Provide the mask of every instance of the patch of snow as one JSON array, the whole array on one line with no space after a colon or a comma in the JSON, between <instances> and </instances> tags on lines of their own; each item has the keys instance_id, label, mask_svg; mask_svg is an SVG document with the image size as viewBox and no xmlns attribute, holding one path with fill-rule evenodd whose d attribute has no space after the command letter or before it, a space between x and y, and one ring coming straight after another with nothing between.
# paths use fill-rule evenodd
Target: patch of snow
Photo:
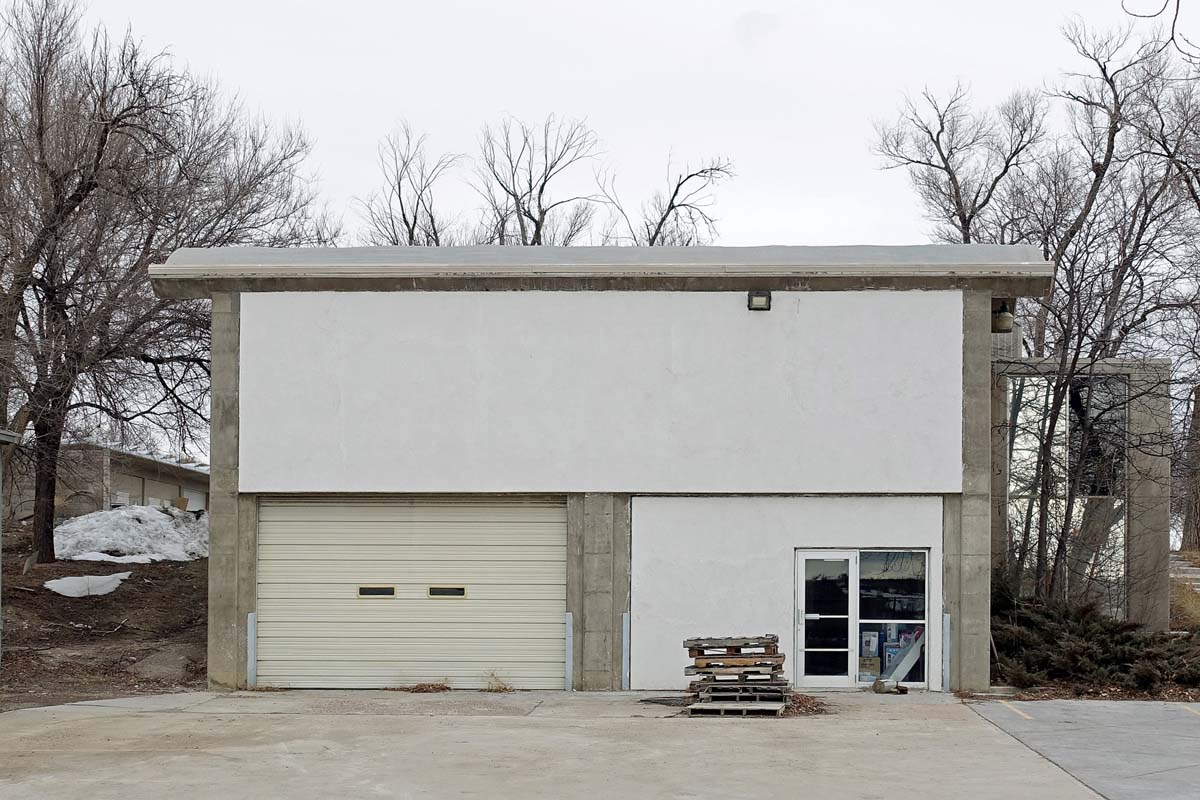
<instances>
[{"instance_id":1,"label":"patch of snow","mask_svg":"<svg viewBox=\"0 0 1200 800\"><path fill-rule=\"evenodd\" d=\"M123 581L131 576L131 571L104 576L78 576L55 579L44 582L43 586L53 592L66 597L78 597L104 595L113 592Z\"/></svg>"},{"instance_id":2,"label":"patch of snow","mask_svg":"<svg viewBox=\"0 0 1200 800\"><path fill-rule=\"evenodd\" d=\"M142 554L115 556L104 552L87 552L72 556L68 560L120 563L145 564L166 559L161 554Z\"/></svg>"},{"instance_id":3,"label":"patch of snow","mask_svg":"<svg viewBox=\"0 0 1200 800\"><path fill-rule=\"evenodd\" d=\"M54 532L56 557L68 560L115 561L119 563L147 563L154 560L187 561L208 556L208 522L206 513L197 518L193 514L170 507L161 509L149 506L127 506L107 511L101 511L68 520L57 527ZM121 556L139 559L122 560Z\"/></svg>"}]
</instances>

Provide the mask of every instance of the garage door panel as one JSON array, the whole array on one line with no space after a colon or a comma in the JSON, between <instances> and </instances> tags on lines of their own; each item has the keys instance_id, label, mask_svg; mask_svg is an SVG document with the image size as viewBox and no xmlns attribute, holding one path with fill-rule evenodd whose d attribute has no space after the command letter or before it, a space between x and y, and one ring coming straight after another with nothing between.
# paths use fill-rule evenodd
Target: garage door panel
<instances>
[{"instance_id":1,"label":"garage door panel","mask_svg":"<svg viewBox=\"0 0 1200 800\"><path fill-rule=\"evenodd\" d=\"M565 502L518 498L375 498L363 499L267 499L259 506L257 632L257 681L262 686L358 688L407 686L418 682L447 681L456 688L481 688L497 678L517 688L561 688L565 671L566 523ZM462 586L466 597L430 598L429 586ZM394 586L395 596L359 597L359 586Z\"/></svg>"},{"instance_id":2,"label":"garage door panel","mask_svg":"<svg viewBox=\"0 0 1200 800\"><path fill-rule=\"evenodd\" d=\"M500 539L507 544L530 546L562 546L562 522L534 523L494 523L482 531L478 523L429 523L419 526L403 526L387 522L364 522L315 523L287 522L283 523L260 523L258 540L260 545L301 544L350 546L365 545L401 545L428 544L431 539L439 544L450 546L489 545Z\"/></svg>"},{"instance_id":3,"label":"garage door panel","mask_svg":"<svg viewBox=\"0 0 1200 800\"><path fill-rule=\"evenodd\" d=\"M358 524L377 521L411 523L474 522L497 523L566 523L565 503L552 501L540 502L507 501L502 509L497 501L471 502L419 503L410 504L384 501L377 502L355 501L352 508L346 502L321 502L265 501L260 507L259 522L289 521L309 524L323 522L346 522Z\"/></svg>"},{"instance_id":4,"label":"garage door panel","mask_svg":"<svg viewBox=\"0 0 1200 800\"><path fill-rule=\"evenodd\" d=\"M565 600L565 585L560 583L532 584L499 584L455 583L465 587L469 600ZM259 583L258 599L319 599L330 598L359 600L356 584L336 583L299 583L292 581ZM429 584L398 584L389 582L381 584L395 588L395 600L427 599Z\"/></svg>"},{"instance_id":5,"label":"garage door panel","mask_svg":"<svg viewBox=\"0 0 1200 800\"><path fill-rule=\"evenodd\" d=\"M451 658L460 663L484 662L489 665L510 662L534 662L561 665L565 652L561 638L514 642L501 638L491 638L483 626L476 626L476 634L483 634L470 639L442 640L389 639L376 637L356 637L353 630L346 630L341 637L312 638L300 637L272 637L259 641L258 657L265 661L302 661L314 658L331 659L344 659L347 652L353 652L357 661L368 661L382 659L398 662L427 662ZM486 651L487 657L480 658L481 651Z\"/></svg>"},{"instance_id":6,"label":"garage door panel","mask_svg":"<svg viewBox=\"0 0 1200 800\"><path fill-rule=\"evenodd\" d=\"M515 622L550 623L563 620L564 603L559 601L472 601L459 599L388 602L391 598L372 598L349 600L330 599L317 601L294 600L260 600L257 611L259 625L265 625L277 621L406 622Z\"/></svg>"},{"instance_id":7,"label":"garage door panel","mask_svg":"<svg viewBox=\"0 0 1200 800\"><path fill-rule=\"evenodd\" d=\"M427 671L420 669L400 669L383 665L377 670L349 664L331 664L328 672L302 673L288 671L286 663L272 662L265 672L260 672L260 683L277 688L336 688L357 689L409 687L419 683L445 683L454 689L486 689L495 678L517 689L562 689L563 675L523 669L519 672L465 670Z\"/></svg>"},{"instance_id":8,"label":"garage door panel","mask_svg":"<svg viewBox=\"0 0 1200 800\"><path fill-rule=\"evenodd\" d=\"M260 627L258 641L262 643L270 638L281 637L308 638L344 636L357 639L384 638L426 641L478 638L479 626L475 623L448 623L442 622L408 623L379 622L363 623L321 622L296 622L278 621L265 628ZM564 622L560 620L553 623L502 623L488 622L487 637L528 641L544 639L564 640L565 632Z\"/></svg>"},{"instance_id":9,"label":"garage door panel","mask_svg":"<svg viewBox=\"0 0 1200 800\"><path fill-rule=\"evenodd\" d=\"M388 585L422 583L426 585L499 584L565 584L566 573L565 564L550 562L498 562L494 563L441 561L435 562L384 562L373 560L356 561L346 560L326 563L302 560L276 560L259 563L259 583L288 582L325 583L340 583L354 586L376 584Z\"/></svg>"},{"instance_id":10,"label":"garage door panel","mask_svg":"<svg viewBox=\"0 0 1200 800\"><path fill-rule=\"evenodd\" d=\"M441 543L435 545L393 544L371 544L372 561L423 562L445 560L457 563L477 561L491 562L504 561L563 563L565 559L565 546L490 545L471 545L451 546ZM344 559L354 546L340 541L335 543L323 544L291 543L270 544L259 542L259 558L265 561L280 559L293 560L318 560L331 561Z\"/></svg>"}]
</instances>

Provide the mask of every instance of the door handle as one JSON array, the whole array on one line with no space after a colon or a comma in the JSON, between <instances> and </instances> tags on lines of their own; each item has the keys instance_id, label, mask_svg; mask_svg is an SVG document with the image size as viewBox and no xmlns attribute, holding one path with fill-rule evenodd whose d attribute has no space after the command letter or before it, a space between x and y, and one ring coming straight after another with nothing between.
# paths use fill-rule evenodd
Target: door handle
<instances>
[{"instance_id":1,"label":"door handle","mask_svg":"<svg viewBox=\"0 0 1200 800\"><path fill-rule=\"evenodd\" d=\"M805 614L804 617L805 620L818 620L822 617L818 614Z\"/></svg>"}]
</instances>

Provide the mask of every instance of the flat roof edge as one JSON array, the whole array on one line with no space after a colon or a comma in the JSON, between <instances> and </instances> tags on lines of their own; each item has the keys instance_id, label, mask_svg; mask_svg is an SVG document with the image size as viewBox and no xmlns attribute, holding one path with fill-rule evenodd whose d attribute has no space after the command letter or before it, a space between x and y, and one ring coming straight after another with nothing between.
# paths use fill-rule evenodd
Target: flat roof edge
<instances>
[{"instance_id":1,"label":"flat roof edge","mask_svg":"<svg viewBox=\"0 0 1200 800\"><path fill-rule=\"evenodd\" d=\"M292 292L341 291L356 292L439 291L674 291L678 292L763 290L786 291L923 290L952 289L989 291L996 297L1042 296L1050 288L1052 279L1049 274L998 272L889 273L746 273L711 275L682 274L544 275L463 274L412 276L332 276L316 274L278 276L232 275L165 276L152 273L152 284L160 296L171 298L205 298L220 292Z\"/></svg>"}]
</instances>

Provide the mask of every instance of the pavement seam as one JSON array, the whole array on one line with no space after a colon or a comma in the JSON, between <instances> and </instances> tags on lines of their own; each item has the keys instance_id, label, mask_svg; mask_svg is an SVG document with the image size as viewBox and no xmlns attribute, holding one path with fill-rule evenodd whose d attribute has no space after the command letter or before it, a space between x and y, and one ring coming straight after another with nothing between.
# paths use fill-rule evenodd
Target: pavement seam
<instances>
[{"instance_id":1,"label":"pavement seam","mask_svg":"<svg viewBox=\"0 0 1200 800\"><path fill-rule=\"evenodd\" d=\"M1122 779L1131 779L1144 777L1154 775L1162 774L1174 771L1189 769L1200 767L1200 763L1196 763L1167 768L1123 776Z\"/></svg>"},{"instance_id":2,"label":"pavement seam","mask_svg":"<svg viewBox=\"0 0 1200 800\"><path fill-rule=\"evenodd\" d=\"M1034 748L1012 733L993 721L976 709L974 703L964 703L980 718L999 731L1010 738L1024 748L1058 769L1077 783L1105 800L1114 800L1074 774L1053 759Z\"/></svg>"}]
</instances>

